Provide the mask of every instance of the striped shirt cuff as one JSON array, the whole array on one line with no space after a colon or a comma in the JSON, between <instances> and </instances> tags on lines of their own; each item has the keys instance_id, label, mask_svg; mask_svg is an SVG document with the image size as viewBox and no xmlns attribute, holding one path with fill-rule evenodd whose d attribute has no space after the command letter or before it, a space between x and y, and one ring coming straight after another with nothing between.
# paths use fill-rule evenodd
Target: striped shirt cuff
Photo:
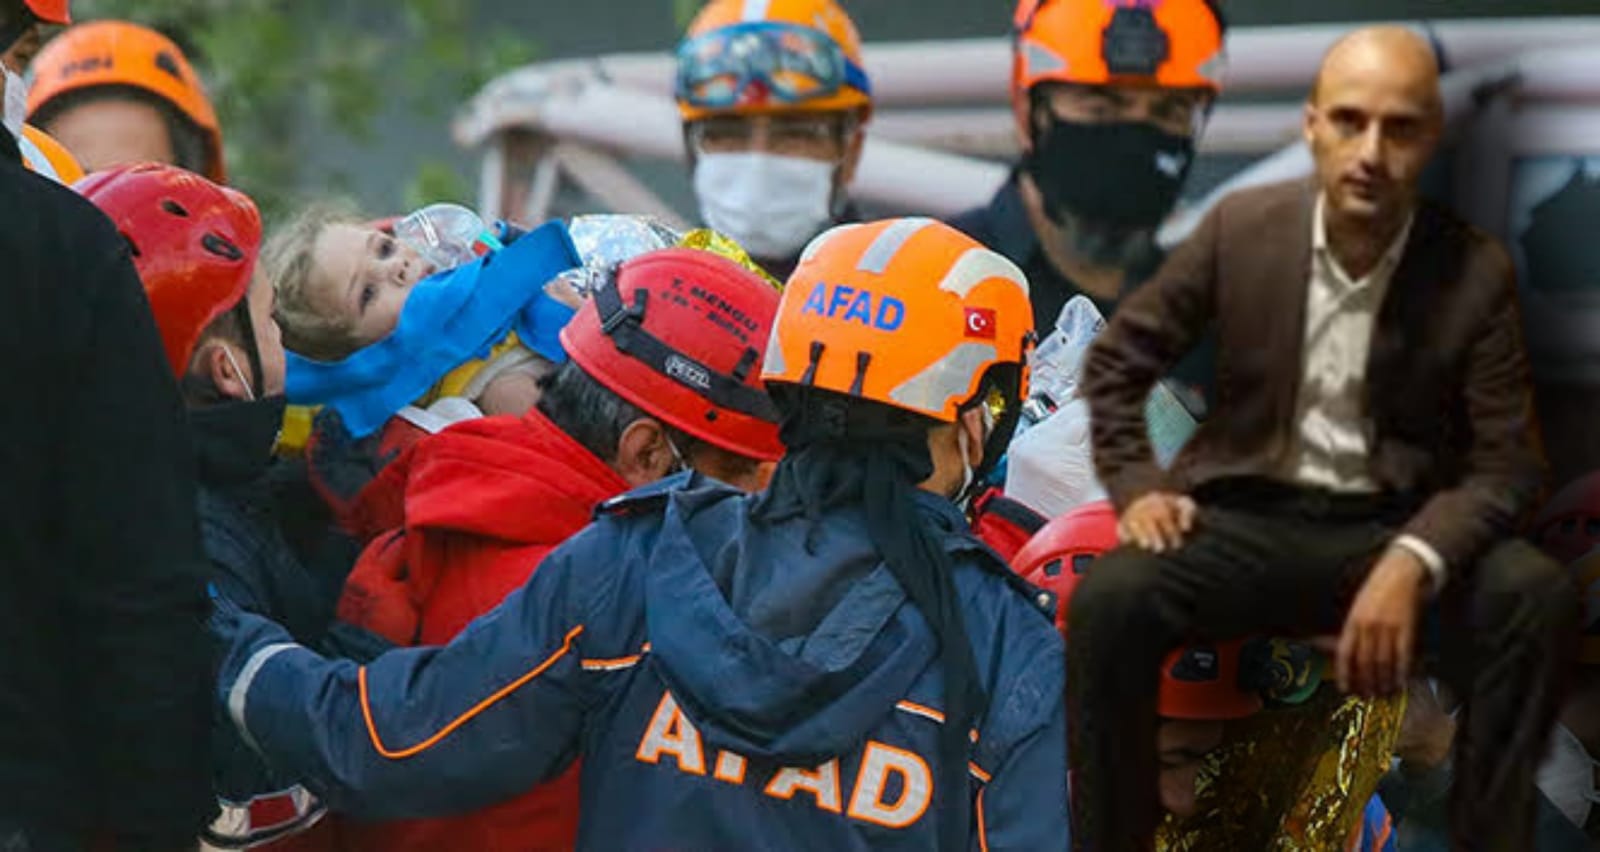
<instances>
[{"instance_id":1,"label":"striped shirt cuff","mask_svg":"<svg viewBox=\"0 0 1600 852\"><path fill-rule=\"evenodd\" d=\"M1401 534L1393 541L1394 545L1405 549L1419 558L1424 564L1429 572L1431 581L1431 593L1436 594L1443 589L1447 579L1446 563L1436 549L1420 538L1411 534Z\"/></svg>"}]
</instances>

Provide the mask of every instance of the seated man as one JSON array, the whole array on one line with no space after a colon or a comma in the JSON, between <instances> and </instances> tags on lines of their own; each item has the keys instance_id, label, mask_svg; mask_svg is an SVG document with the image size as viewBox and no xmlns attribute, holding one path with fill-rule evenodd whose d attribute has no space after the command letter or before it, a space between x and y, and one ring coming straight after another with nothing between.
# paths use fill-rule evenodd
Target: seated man
<instances>
[{"instance_id":1,"label":"seated man","mask_svg":"<svg viewBox=\"0 0 1600 852\"><path fill-rule=\"evenodd\" d=\"M1296 848L1329 848L1351 836L1351 850L1391 849L1382 842L1389 834L1388 813L1372 793L1378 782L1378 761L1366 757L1387 747L1387 740L1357 729L1364 750L1352 754L1346 745L1351 738L1323 712L1325 702L1309 701L1320 683L1321 659L1307 646L1254 637L1217 642L1195 641L1175 647L1161 662L1156 741L1160 806L1170 817L1163 825L1163 839L1169 848L1255 849L1287 844ZM1035 585L1056 595L1056 625L1070 644L1070 607L1073 595L1100 557L1117 545L1116 516L1109 503L1095 501L1052 519L1011 560L1016 571ZM1293 732L1319 726L1332 729L1337 751L1358 769L1341 773L1336 785L1321 770L1330 737L1292 737ZM1306 727L1294 720L1257 726L1229 724L1255 716L1271 698L1276 716L1309 711ZM1316 799L1316 820L1286 820L1291 802ZM1205 799L1211 812L1190 820L1200 809L1199 773L1208 762L1212 776ZM1364 751L1367 739L1377 739L1372 752ZM1261 815L1258 811L1276 808L1282 812ZM1260 790L1262 780L1276 789Z\"/></svg>"},{"instance_id":2,"label":"seated man","mask_svg":"<svg viewBox=\"0 0 1600 852\"><path fill-rule=\"evenodd\" d=\"M604 504L596 522L547 557L525 586L442 648L399 649L364 667L320 658L264 619L225 609L214 623L230 645L218 685L237 722L276 764L311 776L335 806L387 817L461 811L513 795L583 759L580 847L594 849L741 847L766 843L792 848L1066 849L1068 843L1062 641L1017 578L972 536L954 502L1007 442L1023 392L1031 326L1025 280L1013 265L945 226L921 218L836 228L815 240L785 290L760 372L782 414L786 453L764 494L750 496L698 477L670 480ZM653 297L610 324L618 344L654 349L625 315L657 306ZM721 368L703 375L735 398ZM974 314L991 320L983 337L970 334Z\"/></svg>"},{"instance_id":3,"label":"seated man","mask_svg":"<svg viewBox=\"0 0 1600 852\"><path fill-rule=\"evenodd\" d=\"M1240 192L1223 201L1149 283L1131 295L1089 351L1084 372L1097 473L1118 509L1124 541L1076 592L1069 678L1082 836L1098 852L1148 849L1158 814L1154 788L1155 669L1169 649L1188 635L1217 640L1260 632L1294 635L1339 632L1337 670L1340 687L1364 695L1390 695L1403 688L1414 655L1419 608L1438 595L1443 618L1442 677L1466 698L1452 820L1458 844L1513 851L1531 848L1535 769L1553 722L1577 609L1560 566L1511 535L1539 489L1542 473L1533 432L1531 390L1510 260L1492 239L1417 199L1417 179L1440 139L1443 118L1435 57L1427 42L1403 27L1363 29L1339 41L1328 53L1305 111L1305 134L1316 163L1316 184L1284 183ZM1218 405L1167 471L1152 456L1142 412L1155 381L1211 327L1219 330Z\"/></svg>"}]
</instances>

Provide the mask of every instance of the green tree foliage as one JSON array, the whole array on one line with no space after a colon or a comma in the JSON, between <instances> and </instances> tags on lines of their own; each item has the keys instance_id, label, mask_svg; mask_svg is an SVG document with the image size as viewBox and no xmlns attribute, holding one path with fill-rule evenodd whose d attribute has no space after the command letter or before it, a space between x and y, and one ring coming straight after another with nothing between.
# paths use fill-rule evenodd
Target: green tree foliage
<instances>
[{"instance_id":1,"label":"green tree foliage","mask_svg":"<svg viewBox=\"0 0 1600 852\"><path fill-rule=\"evenodd\" d=\"M79 20L120 17L160 29L180 44L206 80L224 130L231 182L255 197L270 220L292 209L309 159L301 138L305 120L315 120L359 142L372 138L375 118L394 103L443 135L452 110L494 75L534 59L534 47L526 40L502 31L485 37L469 31L478 0L395 0L391 2L331 3L326 0L75 0L74 13ZM407 202L472 197L471 183L444 162L427 161L405 182Z\"/></svg>"}]
</instances>

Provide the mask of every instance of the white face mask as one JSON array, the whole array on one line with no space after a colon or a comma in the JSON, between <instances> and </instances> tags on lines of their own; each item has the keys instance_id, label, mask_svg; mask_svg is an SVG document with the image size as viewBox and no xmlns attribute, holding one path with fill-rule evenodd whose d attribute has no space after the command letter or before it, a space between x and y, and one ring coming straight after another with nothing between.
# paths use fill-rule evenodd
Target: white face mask
<instances>
[{"instance_id":1,"label":"white face mask","mask_svg":"<svg viewBox=\"0 0 1600 852\"><path fill-rule=\"evenodd\" d=\"M13 137L20 138L22 127L27 115L28 84L24 78L0 61L0 68L4 75L4 105L3 124Z\"/></svg>"},{"instance_id":2,"label":"white face mask","mask_svg":"<svg viewBox=\"0 0 1600 852\"><path fill-rule=\"evenodd\" d=\"M707 225L734 240L756 258L781 259L797 255L809 241L833 223L832 202L836 164L804 158L777 155L761 152L699 154L694 173L694 186L700 208Z\"/></svg>"},{"instance_id":3,"label":"white face mask","mask_svg":"<svg viewBox=\"0 0 1600 852\"><path fill-rule=\"evenodd\" d=\"M958 445L963 471L963 479L961 487L956 493L953 499L960 502L967 494L975 478L976 471L968 461L970 445L967 431L963 428L957 428L957 435ZM982 411L982 419L983 427L981 433L985 442L994 427L993 417L985 406Z\"/></svg>"},{"instance_id":4,"label":"white face mask","mask_svg":"<svg viewBox=\"0 0 1600 852\"><path fill-rule=\"evenodd\" d=\"M1600 762L1591 758L1581 742L1564 725L1556 724L1549 753L1538 772L1537 785L1555 807L1577 826L1584 827L1594 804L1600 803L1600 793L1595 790L1595 771Z\"/></svg>"}]
</instances>

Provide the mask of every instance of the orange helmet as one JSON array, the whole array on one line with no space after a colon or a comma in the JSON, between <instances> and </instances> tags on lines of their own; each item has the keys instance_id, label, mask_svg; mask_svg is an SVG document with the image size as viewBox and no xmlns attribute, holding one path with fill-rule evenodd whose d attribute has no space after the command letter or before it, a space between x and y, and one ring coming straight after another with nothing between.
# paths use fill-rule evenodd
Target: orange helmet
<instances>
[{"instance_id":1,"label":"orange helmet","mask_svg":"<svg viewBox=\"0 0 1600 852\"><path fill-rule=\"evenodd\" d=\"M1043 82L1098 84L1144 82L1171 88L1204 88L1219 92L1225 25L1212 0L1020 0L1014 17L1013 94L1018 95Z\"/></svg>"},{"instance_id":2,"label":"orange helmet","mask_svg":"<svg viewBox=\"0 0 1600 852\"><path fill-rule=\"evenodd\" d=\"M1191 642L1171 651L1162 663L1156 711L1160 716L1173 719L1224 720L1251 716L1265 705L1255 681L1261 678L1248 670L1261 666L1253 659L1261 656L1246 638L1218 642ZM1015 571L1036 585L1057 595L1057 625L1063 636L1068 634L1070 597L1098 557L1117 545L1116 516L1109 502L1101 501L1084 505L1058 517L1041 529L1017 554L1012 563Z\"/></svg>"},{"instance_id":3,"label":"orange helmet","mask_svg":"<svg viewBox=\"0 0 1600 852\"><path fill-rule=\"evenodd\" d=\"M34 82L29 92L28 111L31 121L47 123L52 102L68 93L98 87L123 86L143 91L172 106L201 132L207 148L206 176L219 183L226 179L219 122L199 78L177 45L160 33L136 24L119 21L97 21L72 27L50 42L33 62Z\"/></svg>"},{"instance_id":4,"label":"orange helmet","mask_svg":"<svg viewBox=\"0 0 1600 852\"><path fill-rule=\"evenodd\" d=\"M68 150L57 140L30 124L24 124L17 140L22 153L24 165L32 171L64 185L71 185L84 177L84 170Z\"/></svg>"},{"instance_id":5,"label":"orange helmet","mask_svg":"<svg viewBox=\"0 0 1600 852\"><path fill-rule=\"evenodd\" d=\"M61 25L67 25L72 23L69 6L69 0L26 0L25 4L35 17L46 23Z\"/></svg>"},{"instance_id":6,"label":"orange helmet","mask_svg":"<svg viewBox=\"0 0 1600 852\"><path fill-rule=\"evenodd\" d=\"M837 226L814 239L806 248L785 290L761 375L764 381L818 388L897 407L944 422L954 422L963 408L976 398L992 369L1010 373L1005 402L1013 412L1026 390L1026 361L1035 341L1027 278L1012 262L947 225L922 217Z\"/></svg>"},{"instance_id":7,"label":"orange helmet","mask_svg":"<svg viewBox=\"0 0 1600 852\"><path fill-rule=\"evenodd\" d=\"M718 114L751 115L798 110L815 111L867 110L871 104L871 87L864 69L860 36L850 18L834 0L711 0L692 22L677 52L677 100L685 123Z\"/></svg>"}]
</instances>

